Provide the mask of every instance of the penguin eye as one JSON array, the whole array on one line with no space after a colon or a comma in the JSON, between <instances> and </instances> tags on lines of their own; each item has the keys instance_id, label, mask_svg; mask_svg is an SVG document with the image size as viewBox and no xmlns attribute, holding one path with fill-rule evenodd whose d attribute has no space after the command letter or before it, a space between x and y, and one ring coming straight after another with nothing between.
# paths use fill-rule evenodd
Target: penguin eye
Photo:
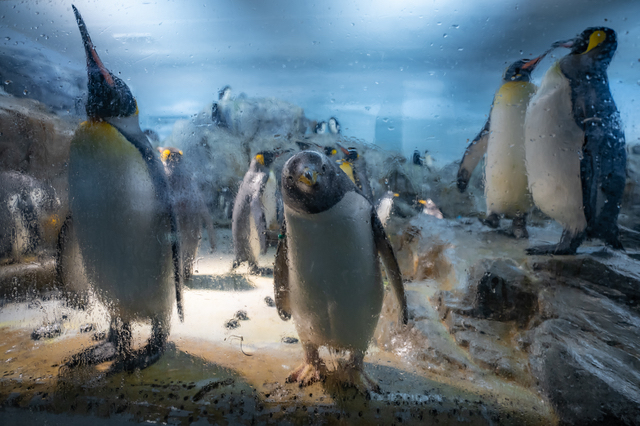
<instances>
[{"instance_id":1,"label":"penguin eye","mask_svg":"<svg viewBox=\"0 0 640 426\"><path fill-rule=\"evenodd\" d=\"M326 166L324 163L322 166L322 173L325 173L326 171Z\"/></svg>"}]
</instances>

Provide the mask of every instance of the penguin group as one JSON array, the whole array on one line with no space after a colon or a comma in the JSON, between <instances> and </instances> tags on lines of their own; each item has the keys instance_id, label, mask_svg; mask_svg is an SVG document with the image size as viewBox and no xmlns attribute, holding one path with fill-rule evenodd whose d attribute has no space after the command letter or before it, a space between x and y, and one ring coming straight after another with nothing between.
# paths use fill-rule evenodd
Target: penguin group
<instances>
[{"instance_id":1,"label":"penguin group","mask_svg":"<svg viewBox=\"0 0 640 426\"><path fill-rule=\"evenodd\" d=\"M496 229L502 216L513 219L512 235L521 238L528 237L524 219L533 205L563 226L563 232L557 244L528 248L527 254L574 254L586 238L598 238L614 249L622 249L617 223L626 177L626 158L625 139L618 111L610 91L607 70L617 47L616 31L606 27L589 27L573 39L553 43L549 50L533 60L519 60L510 65L505 72L502 86L497 91L487 123L466 150L458 171L457 184L460 191L464 191L473 170L485 154L485 193L487 205L487 218L482 222ZM530 83L531 72L550 51L560 47L569 48L571 52L554 63L546 73L539 88Z\"/></svg>"},{"instance_id":2,"label":"penguin group","mask_svg":"<svg viewBox=\"0 0 640 426\"><path fill-rule=\"evenodd\" d=\"M303 348L303 363L288 374L287 382L305 386L324 379L329 371L318 350L324 346L336 352L349 351L349 359L338 367L346 376L345 382L364 391L380 391L379 384L364 371L364 357L382 311L385 275L398 307L397 326L407 326L409 314L402 275L394 250L385 230L392 216L407 217L420 213L442 220L445 216L430 197L421 199L408 176L395 168L386 175L387 190L375 191L361 147L345 143L338 120L332 116L328 121L305 123L310 133L288 137L274 149L247 144L243 176L236 187L231 218L233 249L232 272L245 263L252 275L273 276L275 305L281 320L293 320ZM97 298L107 307L111 324L105 340L70 357L65 367L114 361L111 371L143 369L158 360L167 346L173 306L183 320L183 280L191 278L204 226L212 251L217 240L207 197L196 183L181 148L152 146L158 138L140 129L138 104L127 84L104 66L79 10L72 6L85 52L88 81L87 120L78 125L70 145L68 173L70 207L58 249L63 252L65 244L74 244ZM598 238L611 248L622 249L617 224L625 181L626 149L619 114L608 85L607 68L617 48L616 33L608 27L591 27L574 38L553 43L548 51L533 59L520 59L507 66L492 102L487 121L465 151L454 183L465 192L473 172L484 157L486 215L482 223L498 229L502 218L513 220L509 235L528 239L527 218L534 206L563 226L558 244L528 248L528 254L574 254L585 239ZM32 252L59 200L39 182L17 173L0 173L1 223L8 230L0 240L2 255ZM257 120L248 127L230 112L239 107L259 109L263 103L233 96L226 85L205 115L217 127L253 142L259 132L273 133L275 128L297 129L302 125L296 118L283 127L274 119ZM551 49L567 48L571 51L550 67L538 88L532 81L532 74ZM151 337L142 349L133 349L132 322L143 321L151 323ZM430 171L432 161L415 150L407 167ZM267 253L270 240L276 243L273 269L259 265L259 257Z\"/></svg>"}]
</instances>

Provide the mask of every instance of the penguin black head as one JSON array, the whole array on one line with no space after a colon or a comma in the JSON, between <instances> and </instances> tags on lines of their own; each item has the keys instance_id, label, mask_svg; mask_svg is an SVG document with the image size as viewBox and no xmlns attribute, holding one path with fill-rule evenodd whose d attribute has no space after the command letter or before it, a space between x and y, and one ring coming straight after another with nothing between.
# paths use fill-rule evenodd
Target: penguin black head
<instances>
[{"instance_id":1,"label":"penguin black head","mask_svg":"<svg viewBox=\"0 0 640 426\"><path fill-rule=\"evenodd\" d=\"M318 134L322 134L326 133L327 129L327 123L323 121L321 122L316 124L314 131L314 133Z\"/></svg>"},{"instance_id":2,"label":"penguin black head","mask_svg":"<svg viewBox=\"0 0 640 426\"><path fill-rule=\"evenodd\" d=\"M516 61L509 66L506 70L503 77L503 82L517 81L530 82L531 74L534 70L540 61L543 59L544 55L543 55L532 60L527 59L523 59Z\"/></svg>"},{"instance_id":3,"label":"penguin black head","mask_svg":"<svg viewBox=\"0 0 640 426\"><path fill-rule=\"evenodd\" d=\"M335 117L331 117L329 120L328 125L329 130L331 134L339 134L340 132L340 125Z\"/></svg>"},{"instance_id":4,"label":"penguin black head","mask_svg":"<svg viewBox=\"0 0 640 426\"><path fill-rule=\"evenodd\" d=\"M258 164L267 168L271 166L277 157L290 151L291 150L281 150L277 149L270 151L262 151L256 154L254 158Z\"/></svg>"},{"instance_id":5,"label":"penguin black head","mask_svg":"<svg viewBox=\"0 0 640 426\"><path fill-rule=\"evenodd\" d=\"M183 153L182 151L176 148L170 147L159 147L157 148L160 153L161 159L164 164L169 164L171 165L180 163L182 159Z\"/></svg>"},{"instance_id":6,"label":"penguin black head","mask_svg":"<svg viewBox=\"0 0 640 426\"><path fill-rule=\"evenodd\" d=\"M596 62L601 64L607 67L617 48L617 38L616 33L613 29L605 27L591 27L586 29L580 34L572 40L556 42L553 46L562 47L566 47L571 49L570 55L584 55L590 57Z\"/></svg>"},{"instance_id":7,"label":"penguin black head","mask_svg":"<svg viewBox=\"0 0 640 426\"><path fill-rule=\"evenodd\" d=\"M336 164L323 154L315 151L303 151L291 157L284 165L281 178L283 202L289 207L298 212L315 214L325 211L339 202L348 191L356 191L356 187L346 174L341 171Z\"/></svg>"},{"instance_id":8,"label":"penguin black head","mask_svg":"<svg viewBox=\"0 0 640 426\"><path fill-rule=\"evenodd\" d=\"M231 87L228 85L224 87L218 92L218 99L222 101L225 101L230 99L231 95Z\"/></svg>"},{"instance_id":9,"label":"penguin black head","mask_svg":"<svg viewBox=\"0 0 640 426\"><path fill-rule=\"evenodd\" d=\"M345 157L344 158L345 161L352 162L358 159L359 156L356 148L354 147L345 148L339 144L338 145Z\"/></svg>"},{"instance_id":10,"label":"penguin black head","mask_svg":"<svg viewBox=\"0 0 640 426\"><path fill-rule=\"evenodd\" d=\"M330 157L337 154L337 150L333 147L329 146L325 146L324 149L324 154L328 157Z\"/></svg>"},{"instance_id":11,"label":"penguin black head","mask_svg":"<svg viewBox=\"0 0 640 426\"><path fill-rule=\"evenodd\" d=\"M102 119L112 117L128 117L137 114L137 103L126 83L111 73L104 65L99 57L91 40L85 24L79 12L76 7L72 5L78 26L82 37L87 59L88 85L88 99L86 107L86 112L88 117L94 119Z\"/></svg>"}]
</instances>

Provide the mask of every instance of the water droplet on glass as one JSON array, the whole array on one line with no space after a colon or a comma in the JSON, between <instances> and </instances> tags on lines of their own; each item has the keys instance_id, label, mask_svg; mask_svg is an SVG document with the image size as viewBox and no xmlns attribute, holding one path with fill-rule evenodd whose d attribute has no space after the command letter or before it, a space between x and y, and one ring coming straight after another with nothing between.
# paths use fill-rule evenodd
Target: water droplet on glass
<instances>
[{"instance_id":1,"label":"water droplet on glass","mask_svg":"<svg viewBox=\"0 0 640 426\"><path fill-rule=\"evenodd\" d=\"M443 34L443 38L447 38L449 36L446 34L447 33Z\"/></svg>"}]
</instances>

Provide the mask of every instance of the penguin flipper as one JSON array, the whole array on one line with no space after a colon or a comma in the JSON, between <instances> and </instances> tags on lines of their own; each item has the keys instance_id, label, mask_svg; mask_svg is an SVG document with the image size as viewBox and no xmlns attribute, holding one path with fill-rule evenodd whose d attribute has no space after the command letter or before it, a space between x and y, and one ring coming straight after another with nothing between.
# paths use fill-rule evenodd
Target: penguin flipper
<instances>
[{"instance_id":1,"label":"penguin flipper","mask_svg":"<svg viewBox=\"0 0 640 426\"><path fill-rule=\"evenodd\" d=\"M403 285L401 272L391 244L384 230L383 226L374 209L372 207L371 222L375 245L385 267L389 281L400 305L400 320L405 326L408 322L408 310L406 298Z\"/></svg>"},{"instance_id":2,"label":"penguin flipper","mask_svg":"<svg viewBox=\"0 0 640 426\"><path fill-rule=\"evenodd\" d=\"M490 132L490 119L491 115L490 114L483 128L466 149L459 168L457 176L457 186L460 192L464 192L467 186L472 173L475 168L487 151L488 139Z\"/></svg>"},{"instance_id":3,"label":"penguin flipper","mask_svg":"<svg viewBox=\"0 0 640 426\"><path fill-rule=\"evenodd\" d=\"M274 290L275 302L278 313L283 320L288 320L291 318L291 314L289 294L289 279L288 256L288 248L286 236L286 222L283 222L279 237L276 253L274 268Z\"/></svg>"}]
</instances>

